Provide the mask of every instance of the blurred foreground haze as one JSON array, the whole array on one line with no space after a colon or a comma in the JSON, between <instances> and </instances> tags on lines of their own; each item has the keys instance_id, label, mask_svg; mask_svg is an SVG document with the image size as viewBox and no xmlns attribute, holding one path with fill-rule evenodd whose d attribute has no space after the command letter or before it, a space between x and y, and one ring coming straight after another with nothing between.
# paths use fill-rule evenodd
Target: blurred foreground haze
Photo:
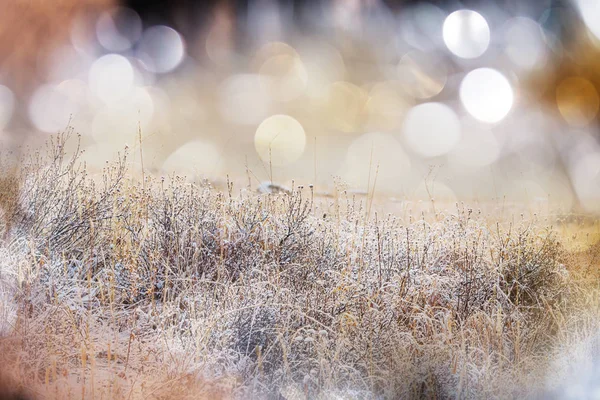
<instances>
[{"instance_id":1,"label":"blurred foreground haze","mask_svg":"<svg viewBox=\"0 0 600 400\"><path fill-rule=\"evenodd\" d=\"M598 127L600 68L600 4L594 0L554 1L384 1L376 0L159 2L96 0L51 2L4 0L0 17L0 129L5 149L26 142L37 143L70 124L81 136L89 169L100 169L128 144L134 165L140 169L140 129L144 169L160 174L183 173L191 180L223 181L226 175L243 186L269 180L286 185L315 183L321 191L331 191L335 181L360 192L374 187L377 193L412 199L504 199L557 203L567 210L598 211L600 207L600 149Z\"/></svg>"}]
</instances>

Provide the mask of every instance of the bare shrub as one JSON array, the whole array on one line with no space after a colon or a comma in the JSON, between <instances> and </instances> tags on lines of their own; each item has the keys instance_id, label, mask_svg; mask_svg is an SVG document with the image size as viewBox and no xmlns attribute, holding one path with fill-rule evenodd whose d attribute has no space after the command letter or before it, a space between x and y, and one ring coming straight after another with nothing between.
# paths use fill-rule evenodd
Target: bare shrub
<instances>
[{"instance_id":1,"label":"bare shrub","mask_svg":"<svg viewBox=\"0 0 600 400\"><path fill-rule=\"evenodd\" d=\"M427 398L516 396L532 375L526 370L539 363L565 327L558 316L570 309L574 285L561 262L563 252L552 230L531 222L490 224L465 206L435 220L402 220L394 216L365 218L364 205L347 196L337 199L336 216L324 217L310 188L294 188L288 192L259 194L242 191L235 196L231 185L225 194L203 185L188 184L182 177L146 177L144 182L128 177L126 153L104 169L101 179L89 176L77 156L64 153L69 134L51 140L47 153L34 153L21 164L18 177L22 185L18 203L23 212L14 212L11 218L27 251L6 250L19 266L17 296L22 324L14 329L28 341L28 360L40 360L36 368L60 368L91 378L89 363L117 357L103 368L114 376L151 373L167 380L183 377L228 383L223 391L237 397L322 396L344 395L359 398ZM138 397L158 396L164 390L139 384L133 379L124 383ZM43 339L33 333L33 326L46 330ZM31 361L22 370L35 368Z\"/></svg>"}]
</instances>

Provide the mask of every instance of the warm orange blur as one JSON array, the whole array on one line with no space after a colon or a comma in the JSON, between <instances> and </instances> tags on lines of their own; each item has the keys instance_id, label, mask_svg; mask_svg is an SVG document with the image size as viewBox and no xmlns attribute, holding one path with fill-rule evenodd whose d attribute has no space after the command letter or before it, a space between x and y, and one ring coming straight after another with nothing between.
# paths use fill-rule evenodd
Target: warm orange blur
<instances>
[{"instance_id":1,"label":"warm orange blur","mask_svg":"<svg viewBox=\"0 0 600 400\"><path fill-rule=\"evenodd\" d=\"M574 30L572 37L562 45L561 54L555 54L546 68L542 70L537 74L529 77L527 89L535 93L540 93L542 101L560 114L566 123L574 127L588 126L598 120L600 116L598 112L599 104L600 74L600 46L599 39L595 39L584 27L581 26Z\"/></svg>"},{"instance_id":2,"label":"warm orange blur","mask_svg":"<svg viewBox=\"0 0 600 400\"><path fill-rule=\"evenodd\" d=\"M55 47L65 41L69 34L73 20L79 15L96 12L113 4L114 0L2 0L0 7L0 76L4 82L10 82L11 88L17 93L25 94L30 92L39 84L42 77L38 69L43 63L44 58L48 56Z\"/></svg>"}]
</instances>

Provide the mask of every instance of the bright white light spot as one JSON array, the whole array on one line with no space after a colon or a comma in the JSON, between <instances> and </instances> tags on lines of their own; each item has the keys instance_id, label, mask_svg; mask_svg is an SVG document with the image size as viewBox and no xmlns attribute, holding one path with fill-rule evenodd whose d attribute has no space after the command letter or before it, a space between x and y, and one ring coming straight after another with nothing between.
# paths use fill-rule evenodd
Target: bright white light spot
<instances>
[{"instance_id":1,"label":"bright white light spot","mask_svg":"<svg viewBox=\"0 0 600 400\"><path fill-rule=\"evenodd\" d=\"M70 95L59 87L51 85L42 85L35 91L30 100L28 111L29 111L29 117L34 126L41 131L49 133L56 133L66 128L72 115L79 110L80 106Z\"/></svg>"},{"instance_id":2,"label":"bright white light spot","mask_svg":"<svg viewBox=\"0 0 600 400\"><path fill-rule=\"evenodd\" d=\"M124 57L116 54L109 54L101 57L93 63L89 73L89 82L92 93L106 103L111 103L124 97L132 90L134 79L134 72L132 67L128 60Z\"/></svg>"},{"instance_id":3,"label":"bright white light spot","mask_svg":"<svg viewBox=\"0 0 600 400\"><path fill-rule=\"evenodd\" d=\"M286 115L274 115L262 122L257 129L254 140L256 150L262 161L266 163L271 163L276 166L281 166L290 164L298 160L303 153L305 148L306 138L305 132L301 124L295 119Z\"/></svg>"},{"instance_id":4,"label":"bright white light spot","mask_svg":"<svg viewBox=\"0 0 600 400\"><path fill-rule=\"evenodd\" d=\"M185 55L185 46L182 37L173 29L169 27L160 25L149 28L144 32L139 46L137 55L148 71L156 73L166 73L171 71L177 67L182 61Z\"/></svg>"},{"instance_id":5,"label":"bright white light spot","mask_svg":"<svg viewBox=\"0 0 600 400\"><path fill-rule=\"evenodd\" d=\"M163 164L162 169L167 172L173 172L186 175L189 179L205 175L213 175L217 173L220 159L219 150L214 144L200 140L195 140L180 147L167 158Z\"/></svg>"},{"instance_id":6,"label":"bright white light spot","mask_svg":"<svg viewBox=\"0 0 600 400\"><path fill-rule=\"evenodd\" d=\"M259 75L251 74L241 74L232 76L224 82L219 89L219 96L218 109L225 122L230 122L245 125L257 125L269 115L271 106L271 101L269 96L265 89L264 80L265 78Z\"/></svg>"},{"instance_id":7,"label":"bright white light spot","mask_svg":"<svg viewBox=\"0 0 600 400\"><path fill-rule=\"evenodd\" d=\"M0 130L6 127L10 120L12 116L14 109L14 96L11 90L4 86L0 85Z\"/></svg>"},{"instance_id":8,"label":"bright white light spot","mask_svg":"<svg viewBox=\"0 0 600 400\"><path fill-rule=\"evenodd\" d=\"M481 14L471 10L460 10L452 13L445 20L443 26L443 38L449 50L458 57L469 59L476 58L482 55L488 48L490 41L490 30L487 22Z\"/></svg>"},{"instance_id":9,"label":"bright white light spot","mask_svg":"<svg viewBox=\"0 0 600 400\"><path fill-rule=\"evenodd\" d=\"M528 18L522 17L516 17L507 22L504 38L505 42L505 52L509 59L517 66L523 69L532 69L542 67L545 63L547 56L547 50L548 50L542 29L536 22Z\"/></svg>"},{"instance_id":10,"label":"bright white light spot","mask_svg":"<svg viewBox=\"0 0 600 400\"><path fill-rule=\"evenodd\" d=\"M461 100L466 110L475 118L481 121L489 123L496 123L503 119L509 112L513 106L514 98L512 87L506 77L496 70L488 68L480 68L474 70L467 74L461 83L459 91Z\"/></svg>"},{"instance_id":11,"label":"bright white light spot","mask_svg":"<svg viewBox=\"0 0 600 400\"><path fill-rule=\"evenodd\" d=\"M455 112L446 105L439 103L424 103L414 107L407 113L403 128L403 133L407 143L414 152L426 157L433 157L445 154L451 150L457 143L460 139L461 131L461 127L460 122Z\"/></svg>"},{"instance_id":12,"label":"bright white light spot","mask_svg":"<svg viewBox=\"0 0 600 400\"><path fill-rule=\"evenodd\" d=\"M463 129L461 140L449 154L449 158L452 163L457 165L461 165L469 167L481 167L489 165L496 161L500 154L500 145L493 133L487 130Z\"/></svg>"},{"instance_id":13,"label":"bright white light spot","mask_svg":"<svg viewBox=\"0 0 600 400\"><path fill-rule=\"evenodd\" d=\"M96 34L99 42L106 50L117 52L121 52L130 49L137 41L140 38L142 30L142 23L138 14L129 8L118 7L110 11L103 12L98 19L96 26Z\"/></svg>"},{"instance_id":14,"label":"bright white light spot","mask_svg":"<svg viewBox=\"0 0 600 400\"><path fill-rule=\"evenodd\" d=\"M596 0L575 0L578 6L582 17L589 30L591 31L593 35L600 39L600 3Z\"/></svg>"}]
</instances>

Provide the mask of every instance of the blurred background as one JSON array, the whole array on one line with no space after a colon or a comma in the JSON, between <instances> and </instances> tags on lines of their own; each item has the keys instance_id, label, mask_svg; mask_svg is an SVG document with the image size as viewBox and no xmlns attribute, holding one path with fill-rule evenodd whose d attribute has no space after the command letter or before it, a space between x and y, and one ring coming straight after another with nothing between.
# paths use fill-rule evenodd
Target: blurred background
<instances>
[{"instance_id":1,"label":"blurred background","mask_svg":"<svg viewBox=\"0 0 600 400\"><path fill-rule=\"evenodd\" d=\"M598 125L600 70L600 2L589 0L410 1L406 0L232 0L226 1L0 0L0 135L4 150L26 143L37 143L69 125L81 135L88 168L98 170L127 144L131 148L133 168L142 168L141 149L144 169L158 174L183 173L192 181L207 179L218 185L227 175L244 187L269 180L283 185L315 183L321 192L331 192L335 185L363 192L375 186L377 193L401 199L500 200L551 202L569 210L600 211L600 136Z\"/></svg>"}]
</instances>

